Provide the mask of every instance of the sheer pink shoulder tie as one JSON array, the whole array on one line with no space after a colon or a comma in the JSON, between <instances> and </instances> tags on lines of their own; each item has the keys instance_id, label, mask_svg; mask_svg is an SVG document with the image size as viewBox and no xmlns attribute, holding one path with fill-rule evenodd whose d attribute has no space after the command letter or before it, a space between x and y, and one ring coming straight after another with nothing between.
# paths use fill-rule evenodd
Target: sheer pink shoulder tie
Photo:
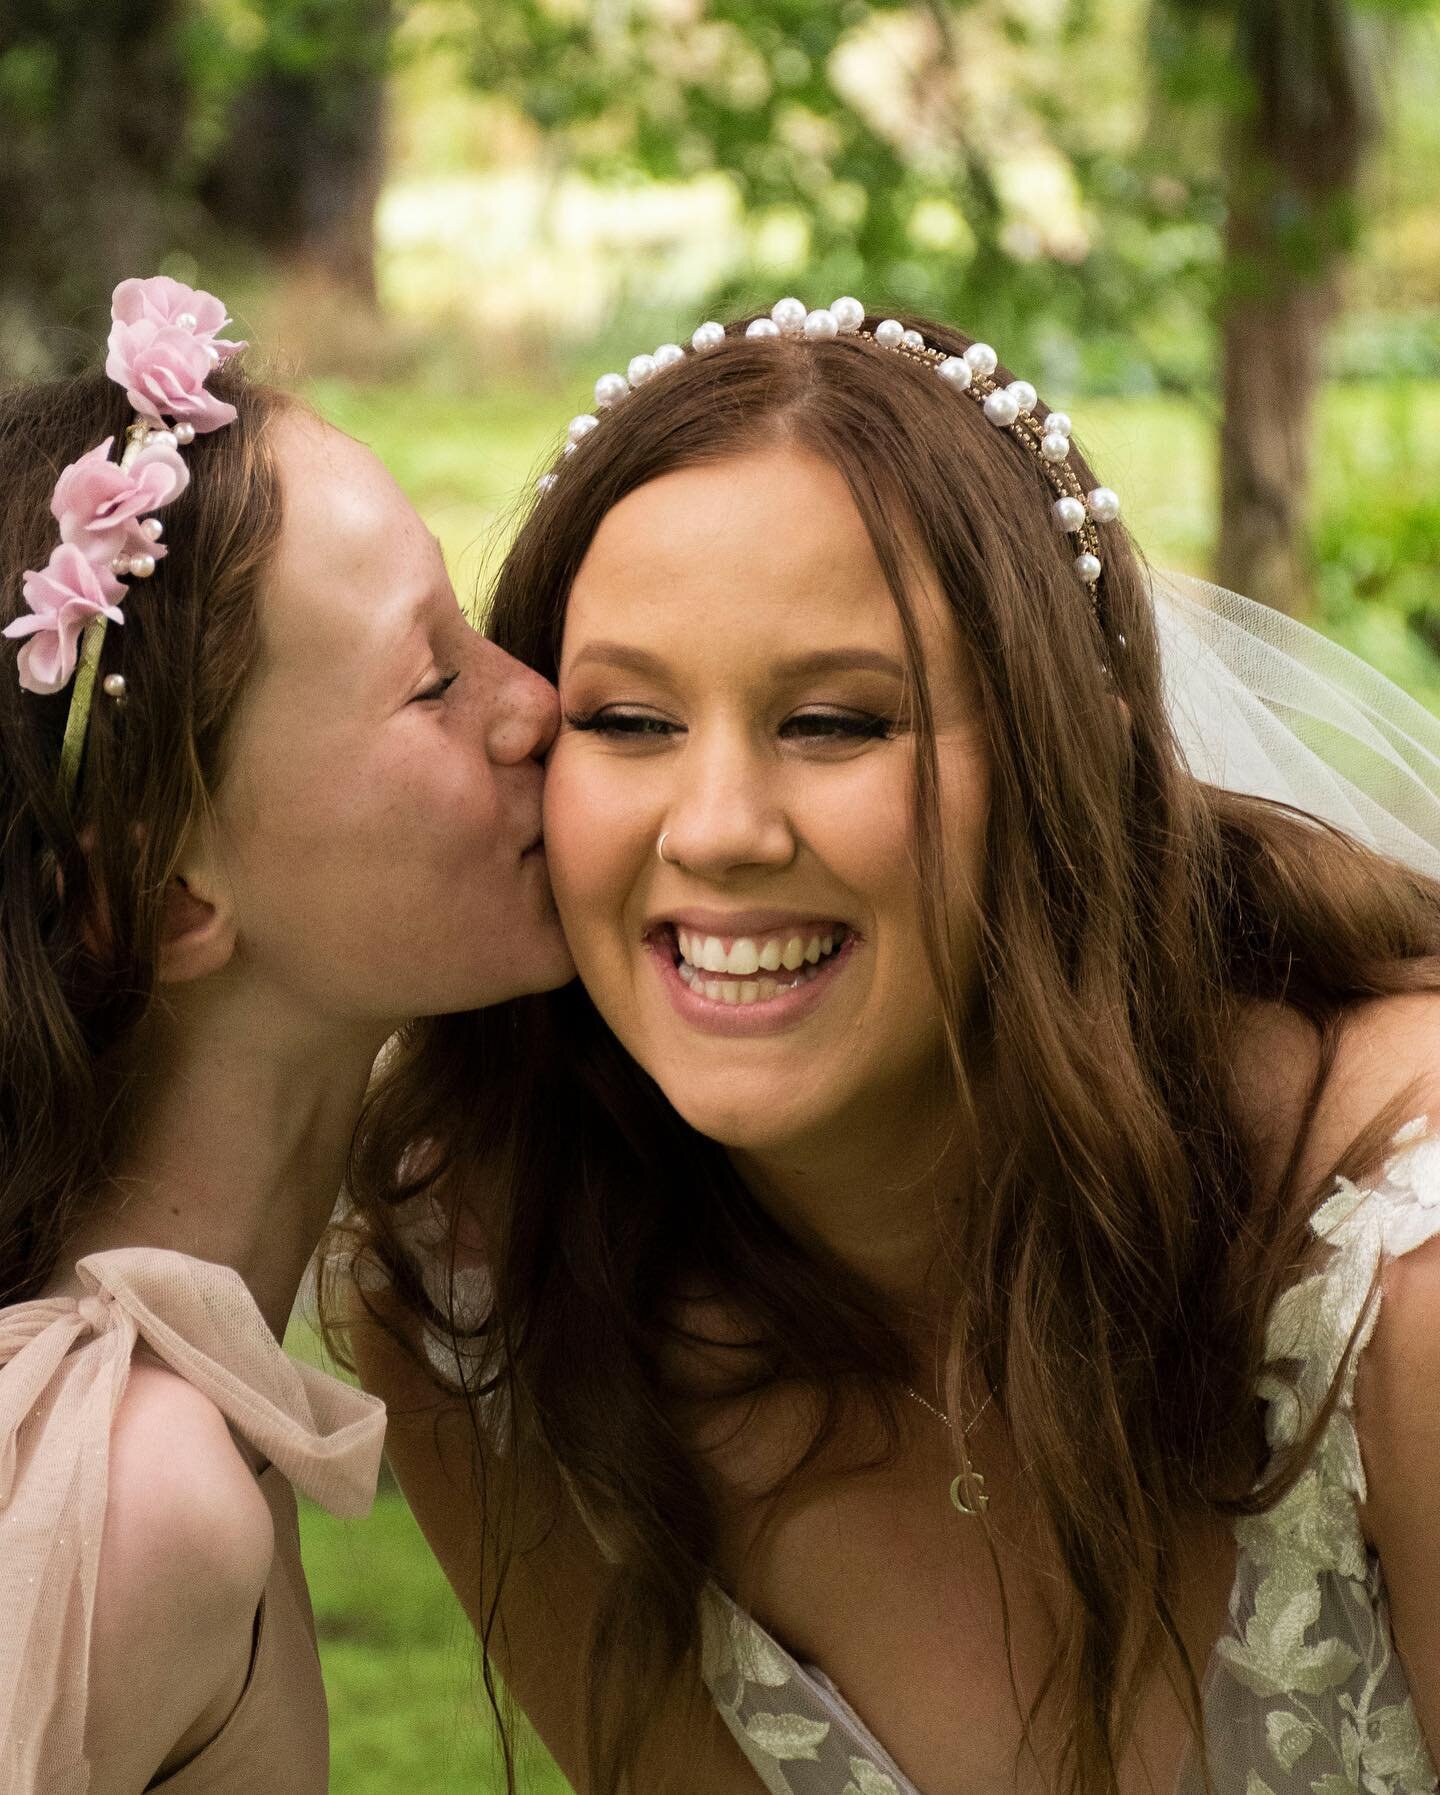
<instances>
[{"instance_id":1,"label":"sheer pink shoulder tie","mask_svg":"<svg viewBox=\"0 0 1440 1795\"><path fill-rule=\"evenodd\" d=\"M239 1432L301 1492L339 1515L362 1515L373 1500L384 1436L384 1408L376 1399L289 1358L269 1330L244 1281L233 1270L160 1249L128 1248L89 1256L77 1268L86 1295L32 1301L0 1311L0 1786L10 1795L82 1795L88 1786L83 1733L91 1617L106 1500L109 1434L138 1341L210 1398Z\"/></svg>"}]
</instances>

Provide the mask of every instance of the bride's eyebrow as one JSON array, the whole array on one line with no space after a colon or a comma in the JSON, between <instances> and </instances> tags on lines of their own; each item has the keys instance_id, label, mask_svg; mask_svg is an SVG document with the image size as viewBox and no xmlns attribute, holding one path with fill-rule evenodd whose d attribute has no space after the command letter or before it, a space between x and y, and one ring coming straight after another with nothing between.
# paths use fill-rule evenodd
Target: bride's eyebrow
<instances>
[{"instance_id":1,"label":"bride's eyebrow","mask_svg":"<svg viewBox=\"0 0 1440 1795\"><path fill-rule=\"evenodd\" d=\"M906 678L905 668L899 660L885 652L856 645L808 652L794 657L777 659L769 663L772 671L779 677L802 678L831 672L860 671L877 672L903 683ZM569 671L573 672L584 666L596 665L663 678L670 671L663 657L629 644L601 640L587 644L571 660Z\"/></svg>"}]
</instances>

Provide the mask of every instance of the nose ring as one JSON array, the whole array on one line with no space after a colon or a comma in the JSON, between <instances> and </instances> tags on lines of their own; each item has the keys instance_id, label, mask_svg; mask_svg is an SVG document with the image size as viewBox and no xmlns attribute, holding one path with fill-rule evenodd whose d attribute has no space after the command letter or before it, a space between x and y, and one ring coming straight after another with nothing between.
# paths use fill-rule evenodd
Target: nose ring
<instances>
[{"instance_id":1,"label":"nose ring","mask_svg":"<svg viewBox=\"0 0 1440 1795\"><path fill-rule=\"evenodd\" d=\"M676 864L668 859L664 852L664 844L670 831L661 832L656 849L659 859L666 864Z\"/></svg>"}]
</instances>

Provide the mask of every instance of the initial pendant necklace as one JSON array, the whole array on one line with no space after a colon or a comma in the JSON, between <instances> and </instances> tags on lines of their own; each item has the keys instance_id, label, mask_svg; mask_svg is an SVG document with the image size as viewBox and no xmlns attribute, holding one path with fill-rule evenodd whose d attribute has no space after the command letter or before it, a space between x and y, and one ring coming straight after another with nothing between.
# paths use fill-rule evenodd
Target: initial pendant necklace
<instances>
[{"instance_id":1,"label":"initial pendant necklace","mask_svg":"<svg viewBox=\"0 0 1440 1795\"><path fill-rule=\"evenodd\" d=\"M955 1476L949 1487L950 1503L963 1516L974 1516L988 1509L988 1501L983 1474L972 1466L968 1473L962 1471ZM951 1424L948 1417L907 1384L904 1389L909 1396L949 1428ZM993 1390L962 1430L962 1440L967 1440L993 1401Z\"/></svg>"}]
</instances>

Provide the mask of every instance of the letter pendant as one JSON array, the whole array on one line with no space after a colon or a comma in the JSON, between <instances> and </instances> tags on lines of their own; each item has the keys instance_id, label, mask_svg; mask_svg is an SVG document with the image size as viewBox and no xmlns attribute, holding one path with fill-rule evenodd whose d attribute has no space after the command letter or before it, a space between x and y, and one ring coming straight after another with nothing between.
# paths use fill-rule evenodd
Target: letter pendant
<instances>
[{"instance_id":1,"label":"letter pendant","mask_svg":"<svg viewBox=\"0 0 1440 1795\"><path fill-rule=\"evenodd\" d=\"M971 1501L968 1505L961 1493L967 1481L966 1474L961 1472L952 1481L949 1492L951 1503L958 1513L965 1516L974 1516L988 1509L988 1498L984 1486L985 1480L983 1474L972 1469L969 1475Z\"/></svg>"}]
</instances>

